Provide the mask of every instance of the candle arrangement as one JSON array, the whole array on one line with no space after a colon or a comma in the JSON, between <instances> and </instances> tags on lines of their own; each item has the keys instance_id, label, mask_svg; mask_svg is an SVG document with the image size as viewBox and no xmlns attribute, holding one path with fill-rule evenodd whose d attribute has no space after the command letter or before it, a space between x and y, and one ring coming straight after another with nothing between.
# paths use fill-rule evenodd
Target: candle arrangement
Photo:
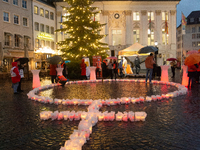
<instances>
[{"instance_id":1,"label":"candle arrangement","mask_svg":"<svg viewBox=\"0 0 200 150\"><path fill-rule=\"evenodd\" d=\"M92 127L95 126L98 121L125 121L123 122L132 121L130 122L139 121L145 121L147 116L146 112L132 112L134 111L126 112L118 112L116 113L112 111L110 112L107 111L103 112L99 112L100 108L104 105L108 106L117 105L122 105L131 103L135 104L136 103L141 103L161 100L176 97L180 95L183 95L187 93L187 88L180 84L171 82L159 81L152 81L153 84L165 84L171 86L175 86L178 90L170 93L159 95L154 95L143 97L141 96L137 98L133 97L125 97L113 99L100 99L96 100L88 99L56 99L58 98L52 99L47 97L36 95L39 91L61 85L57 84L46 85L41 87L35 88L27 94L28 98L34 101L58 105L88 105L88 112L82 111L77 112L73 111L60 111L62 112L57 111L51 112L53 111L42 111L40 114L40 120L47 120L49 119L54 120L71 120L69 121L77 120L81 120L78 126L78 129L73 132L65 143L63 147L60 148L60 150L81 150L83 146L89 138L92 133ZM86 83L101 82L101 80L85 80L81 81L71 81L65 84L77 84ZM136 80L118 79L115 81L122 82L128 82L145 83L145 80ZM108 79L103 82L112 82L116 80Z\"/></svg>"}]
</instances>

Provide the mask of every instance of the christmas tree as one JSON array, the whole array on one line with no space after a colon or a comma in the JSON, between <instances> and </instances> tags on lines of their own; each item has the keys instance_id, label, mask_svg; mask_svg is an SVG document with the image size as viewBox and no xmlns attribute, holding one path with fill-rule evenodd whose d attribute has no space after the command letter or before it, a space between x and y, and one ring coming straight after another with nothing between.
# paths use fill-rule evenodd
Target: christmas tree
<instances>
[{"instance_id":1,"label":"christmas tree","mask_svg":"<svg viewBox=\"0 0 200 150\"><path fill-rule=\"evenodd\" d=\"M95 20L95 15L101 12L102 11L99 11L97 7L92 7L90 6L94 3L90 0L64 0L68 3L69 7L63 7L63 11L64 9L68 15L62 16L63 20L63 22L61 22L62 28L57 30L58 31L63 33L68 36L63 40L65 41L59 41L57 44L59 45L60 49L63 53L63 57L65 57L70 60L79 60L83 57L90 57L99 55L103 58L104 58L108 56L106 52L109 48L108 49L108 44L101 42L102 38L103 38L107 35L100 35L100 32L106 24L100 24L100 22L96 21Z\"/></svg>"}]
</instances>

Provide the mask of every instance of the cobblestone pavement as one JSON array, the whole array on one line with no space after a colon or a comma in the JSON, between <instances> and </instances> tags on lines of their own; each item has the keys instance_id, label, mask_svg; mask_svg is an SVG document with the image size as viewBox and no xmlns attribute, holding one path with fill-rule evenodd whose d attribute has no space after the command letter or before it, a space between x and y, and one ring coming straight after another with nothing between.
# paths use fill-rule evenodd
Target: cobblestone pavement
<instances>
[{"instance_id":1,"label":"cobblestone pavement","mask_svg":"<svg viewBox=\"0 0 200 150\"><path fill-rule=\"evenodd\" d=\"M90 140L81 148L84 150L163 150L196 150L200 149L200 93L199 86L197 83L193 88L188 91L187 95L177 97L166 100L158 101L149 103L122 105L118 105L109 107L105 106L101 108L101 111L122 111L144 111L148 114L145 122L98 122L96 126L93 127L93 132L90 137ZM69 139L69 135L77 128L79 121L50 121L52 120L44 121L40 120L39 113L43 110L59 111L66 110L82 110L86 111L87 107L85 106L65 106L59 105L43 104L29 100L28 99L26 94L32 89L32 81L22 81L22 88L24 92L14 96L10 80L0 81L0 150L59 150L61 146L63 146L65 141ZM75 84L67 85L64 87L57 87L40 92L39 95L45 95L54 98L65 98L98 99L115 98L128 96L135 97L166 93L176 90L176 88L163 85L151 85L143 83L138 83L114 82L112 83L95 83L79 85ZM50 78L41 78L41 84L44 85L50 84ZM179 72L177 70L176 77L173 81L180 83L181 80ZM173 80L169 78L171 82Z\"/></svg>"}]
</instances>

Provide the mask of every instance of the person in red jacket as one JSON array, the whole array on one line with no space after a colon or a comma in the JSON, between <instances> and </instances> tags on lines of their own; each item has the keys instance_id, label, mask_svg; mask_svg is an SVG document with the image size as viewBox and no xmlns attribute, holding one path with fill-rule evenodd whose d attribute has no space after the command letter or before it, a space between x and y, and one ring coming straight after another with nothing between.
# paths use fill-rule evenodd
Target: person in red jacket
<instances>
[{"instance_id":1,"label":"person in red jacket","mask_svg":"<svg viewBox=\"0 0 200 150\"><path fill-rule=\"evenodd\" d=\"M17 65L17 62L12 62L12 66L13 66L11 69L10 74L11 72L12 83L12 87L14 90L14 94L18 94L20 92L17 92L17 89L19 85L19 83L21 79L21 77L20 77Z\"/></svg>"},{"instance_id":2,"label":"person in red jacket","mask_svg":"<svg viewBox=\"0 0 200 150\"><path fill-rule=\"evenodd\" d=\"M81 69L81 79L83 79L87 80L86 73L86 65L84 61L84 59L82 59L82 61L80 65Z\"/></svg>"},{"instance_id":3,"label":"person in red jacket","mask_svg":"<svg viewBox=\"0 0 200 150\"><path fill-rule=\"evenodd\" d=\"M51 82L54 83L56 79L57 74L56 67L57 69L57 65L55 64L50 64L50 70Z\"/></svg>"}]
</instances>

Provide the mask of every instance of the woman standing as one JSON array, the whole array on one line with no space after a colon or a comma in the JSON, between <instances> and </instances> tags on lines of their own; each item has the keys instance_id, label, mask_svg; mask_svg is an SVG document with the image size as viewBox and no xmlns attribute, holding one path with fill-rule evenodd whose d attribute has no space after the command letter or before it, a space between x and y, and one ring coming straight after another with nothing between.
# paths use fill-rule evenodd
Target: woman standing
<instances>
[{"instance_id":1,"label":"woman standing","mask_svg":"<svg viewBox=\"0 0 200 150\"><path fill-rule=\"evenodd\" d=\"M56 67L57 69L57 65L55 64L50 64L50 70L51 82L54 83L56 79L57 74Z\"/></svg>"},{"instance_id":2,"label":"woman standing","mask_svg":"<svg viewBox=\"0 0 200 150\"><path fill-rule=\"evenodd\" d=\"M117 64L116 60L114 60L113 67L114 74L115 76L115 80L116 80L118 72L118 62Z\"/></svg>"},{"instance_id":3,"label":"woman standing","mask_svg":"<svg viewBox=\"0 0 200 150\"><path fill-rule=\"evenodd\" d=\"M113 66L112 59L110 59L110 62L109 62L107 67L108 69L109 74L111 78L112 80L113 78L113 72L112 74L113 70Z\"/></svg>"},{"instance_id":4,"label":"woman standing","mask_svg":"<svg viewBox=\"0 0 200 150\"><path fill-rule=\"evenodd\" d=\"M176 64L175 60L174 60L169 64L171 65L171 69L172 73L173 74L171 78L174 78L175 76L175 69L177 65Z\"/></svg>"}]
</instances>

